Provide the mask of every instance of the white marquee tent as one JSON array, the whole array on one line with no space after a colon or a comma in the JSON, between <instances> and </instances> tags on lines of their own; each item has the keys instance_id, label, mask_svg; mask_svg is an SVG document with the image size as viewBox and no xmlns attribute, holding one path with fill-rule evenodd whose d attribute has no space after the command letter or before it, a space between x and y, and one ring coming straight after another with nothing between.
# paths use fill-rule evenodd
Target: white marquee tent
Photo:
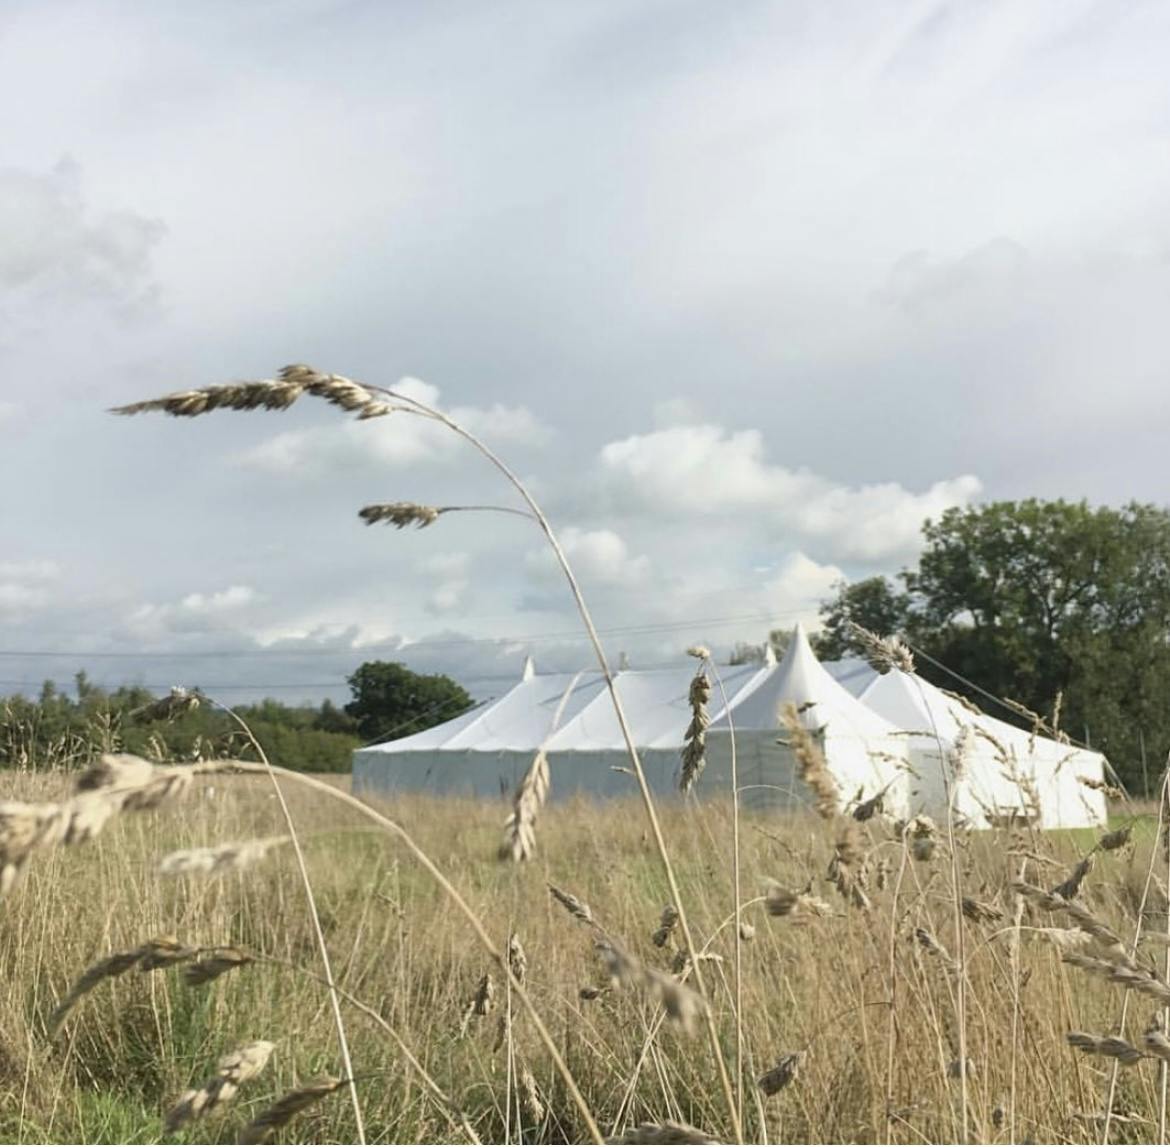
<instances>
[{"instance_id":1,"label":"white marquee tent","mask_svg":"<svg viewBox=\"0 0 1170 1147\"><path fill-rule=\"evenodd\" d=\"M938 817L947 811L944 777L961 754L960 776L953 795L956 813L978 828L1018 817L1035 818L1041 828L1085 827L1105 823L1106 805L1103 793L1081 783L1080 777L1104 781L1105 763L1103 755L1030 733L972 709L916 675L895 669L874 678L860 696L863 702L903 731L903 751L912 764L910 808Z\"/></svg>"},{"instance_id":2,"label":"white marquee tent","mask_svg":"<svg viewBox=\"0 0 1170 1147\"><path fill-rule=\"evenodd\" d=\"M808 803L778 719L781 705L792 701L818 739L845 799L865 798L885 789L889 813L945 812L941 763L967 723L981 731L967 735L966 777L955 798L958 811L975 825L1022 808L1027 801L1008 772L1024 778L1039 796L1041 825L1048 827L1102 823L1105 813L1103 796L1079 783L1077 777L1103 778L1103 757L1040 738L986 716L976 716L921 679L892 671L882 677L858 659L821 665L799 625L781 662L720 668L710 696L707 767L696 789L698 795L729 790L732 728L744 805L753 808L783 808ZM483 796L509 794L542 746L550 758L553 797L626 795L633 791L625 745L607 689L599 672L536 674L529 661L521 680L502 696L426 732L358 750L354 757L354 791L389 793L414 790ZM687 698L694 665L662 670L619 670L614 682L652 789L663 795L676 793L683 735L691 716Z\"/></svg>"}]
</instances>

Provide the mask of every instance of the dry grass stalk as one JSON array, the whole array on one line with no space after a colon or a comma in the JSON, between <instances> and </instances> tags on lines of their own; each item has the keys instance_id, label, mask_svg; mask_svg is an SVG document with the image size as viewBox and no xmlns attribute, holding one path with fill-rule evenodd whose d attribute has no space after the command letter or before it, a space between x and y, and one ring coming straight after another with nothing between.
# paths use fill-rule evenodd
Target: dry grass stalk
<instances>
[{"instance_id":1,"label":"dry grass stalk","mask_svg":"<svg viewBox=\"0 0 1170 1147\"><path fill-rule=\"evenodd\" d=\"M1147 1054L1166 1063L1170 1063L1170 1042L1165 1033L1161 1017L1155 1014L1143 1035L1143 1045Z\"/></svg>"},{"instance_id":2,"label":"dry grass stalk","mask_svg":"<svg viewBox=\"0 0 1170 1147\"><path fill-rule=\"evenodd\" d=\"M661 948L666 945L678 922L678 910L673 904L666 904L663 909L660 919L659 927L654 931L651 937L652 943L657 947Z\"/></svg>"},{"instance_id":3,"label":"dry grass stalk","mask_svg":"<svg viewBox=\"0 0 1170 1147\"><path fill-rule=\"evenodd\" d=\"M977 1075L978 1071L977 1061L969 1057L964 1061L957 1059L952 1060L947 1066L947 1075L949 1079L971 1078Z\"/></svg>"},{"instance_id":4,"label":"dry grass stalk","mask_svg":"<svg viewBox=\"0 0 1170 1147\"><path fill-rule=\"evenodd\" d=\"M994 922L1002 919L1003 913L992 905L987 904L970 897L963 897L961 901L962 912L965 917L976 923L985 923Z\"/></svg>"},{"instance_id":5,"label":"dry grass stalk","mask_svg":"<svg viewBox=\"0 0 1170 1147\"><path fill-rule=\"evenodd\" d=\"M548 1111L540 1095L534 1075L528 1066L524 1065L520 1071L518 1080L521 1111L530 1126L542 1124Z\"/></svg>"},{"instance_id":6,"label":"dry grass stalk","mask_svg":"<svg viewBox=\"0 0 1170 1147\"><path fill-rule=\"evenodd\" d=\"M1069 952L1062 957L1062 962L1103 978L1124 988L1157 1000L1163 1004L1170 1004L1170 986L1151 972L1123 960L1109 960L1077 952Z\"/></svg>"},{"instance_id":7,"label":"dry grass stalk","mask_svg":"<svg viewBox=\"0 0 1170 1147\"><path fill-rule=\"evenodd\" d=\"M1104 851L1116 851L1128 845L1132 839L1133 825L1129 824L1105 834L1099 839L1097 847Z\"/></svg>"},{"instance_id":8,"label":"dry grass stalk","mask_svg":"<svg viewBox=\"0 0 1170 1147\"><path fill-rule=\"evenodd\" d=\"M80 1000L105 980L118 977L135 968L143 972L147 972L184 962L196 955L197 949L182 945L174 936L164 936L149 940L135 948L105 956L91 964L73 984L47 1020L47 1033L52 1035Z\"/></svg>"},{"instance_id":9,"label":"dry grass stalk","mask_svg":"<svg viewBox=\"0 0 1170 1147\"><path fill-rule=\"evenodd\" d=\"M882 672L895 668L907 673L913 673L915 669L913 656L908 646L895 635L881 636L852 621L848 625L850 633L862 646L866 657L875 668Z\"/></svg>"},{"instance_id":10,"label":"dry grass stalk","mask_svg":"<svg viewBox=\"0 0 1170 1147\"><path fill-rule=\"evenodd\" d=\"M705 1003L700 995L677 980L643 964L625 952L609 939L599 939L594 945L609 973L619 983L626 986L635 986L644 991L662 1007L668 1020L680 1027L689 1034L693 1033L697 1023L705 1014ZM688 955L680 952L685 961Z\"/></svg>"},{"instance_id":11,"label":"dry grass stalk","mask_svg":"<svg viewBox=\"0 0 1170 1147\"><path fill-rule=\"evenodd\" d=\"M711 691L711 682L701 667L696 673L690 684L688 695L692 716L684 735L679 782L680 791L687 794L698 780L705 767L706 731L710 722L707 706Z\"/></svg>"},{"instance_id":12,"label":"dry grass stalk","mask_svg":"<svg viewBox=\"0 0 1170 1147\"><path fill-rule=\"evenodd\" d=\"M120 976L138 964L144 953L143 946L112 954L98 960L86 969L61 1000L47 1021L47 1029L50 1035L55 1032L68 1014L84 996L105 980Z\"/></svg>"},{"instance_id":13,"label":"dry grass stalk","mask_svg":"<svg viewBox=\"0 0 1170 1147\"><path fill-rule=\"evenodd\" d=\"M811 918L831 916L833 910L828 903L810 894L809 890L798 892L786 888L774 881L770 881L767 886L765 896L765 906L768 913L773 916L792 918L793 922L804 922Z\"/></svg>"},{"instance_id":14,"label":"dry grass stalk","mask_svg":"<svg viewBox=\"0 0 1170 1147\"><path fill-rule=\"evenodd\" d=\"M1078 1031L1067 1032L1066 1040L1071 1046L1087 1054L1115 1059L1123 1066L1132 1066L1138 1063L1144 1058L1143 1053L1127 1041L1119 1037L1104 1037Z\"/></svg>"},{"instance_id":15,"label":"dry grass stalk","mask_svg":"<svg viewBox=\"0 0 1170 1147\"><path fill-rule=\"evenodd\" d=\"M885 795L889 786L886 786L873 796L858 804L852 811L852 818L858 822L866 822L883 811Z\"/></svg>"},{"instance_id":16,"label":"dry grass stalk","mask_svg":"<svg viewBox=\"0 0 1170 1147\"><path fill-rule=\"evenodd\" d=\"M162 721L173 721L178 717L198 709L202 701L199 692L188 690L180 686L173 686L169 693L133 711L130 715L143 722Z\"/></svg>"},{"instance_id":17,"label":"dry grass stalk","mask_svg":"<svg viewBox=\"0 0 1170 1147\"><path fill-rule=\"evenodd\" d=\"M413 525L420 529L435 523L446 508L408 502L394 502L392 503L367 505L359 511L359 517L368 525L380 523L388 523L400 529Z\"/></svg>"},{"instance_id":18,"label":"dry grass stalk","mask_svg":"<svg viewBox=\"0 0 1170 1147\"><path fill-rule=\"evenodd\" d=\"M513 931L509 936L506 952L509 970L517 982L522 985L526 982L528 963L527 957L517 933Z\"/></svg>"},{"instance_id":19,"label":"dry grass stalk","mask_svg":"<svg viewBox=\"0 0 1170 1147\"><path fill-rule=\"evenodd\" d=\"M506 822L504 839L499 850L499 858L518 862L530 859L536 850L535 826L539 812L546 801L550 787L550 770L545 752L542 748L537 753L517 788L513 800L513 810Z\"/></svg>"},{"instance_id":20,"label":"dry grass stalk","mask_svg":"<svg viewBox=\"0 0 1170 1147\"><path fill-rule=\"evenodd\" d=\"M692 1126L671 1121L659 1123L643 1123L626 1131L622 1135L605 1139L606 1144L668 1145L697 1144L715 1144L720 1142L706 1132Z\"/></svg>"},{"instance_id":21,"label":"dry grass stalk","mask_svg":"<svg viewBox=\"0 0 1170 1147\"><path fill-rule=\"evenodd\" d=\"M160 873L164 875L195 874L212 874L220 872L242 870L260 861L273 849L290 842L291 838L287 836L273 837L223 845L175 851L164 857L159 866Z\"/></svg>"},{"instance_id":22,"label":"dry grass stalk","mask_svg":"<svg viewBox=\"0 0 1170 1147\"><path fill-rule=\"evenodd\" d=\"M800 712L795 704L788 702L782 708L780 716L786 731L797 762L797 771L801 780L814 794L816 811L823 819L831 819L836 816L840 806L840 796L838 787L826 764L823 753L802 720Z\"/></svg>"},{"instance_id":23,"label":"dry grass stalk","mask_svg":"<svg viewBox=\"0 0 1170 1147\"><path fill-rule=\"evenodd\" d=\"M840 895L855 907L866 911L871 905L865 890L867 882L864 852L864 838L857 821L848 818L843 823L835 843L834 855L829 866L827 877L834 885Z\"/></svg>"},{"instance_id":24,"label":"dry grass stalk","mask_svg":"<svg viewBox=\"0 0 1170 1147\"><path fill-rule=\"evenodd\" d=\"M573 917L590 926L596 926L590 906L573 895L549 884L548 887L551 894Z\"/></svg>"},{"instance_id":25,"label":"dry grass stalk","mask_svg":"<svg viewBox=\"0 0 1170 1147\"><path fill-rule=\"evenodd\" d=\"M287 1093L249 1122L239 1133L236 1140L242 1144L262 1144L272 1132L286 1125L299 1113L330 1095L349 1083L326 1075L313 1078Z\"/></svg>"},{"instance_id":26,"label":"dry grass stalk","mask_svg":"<svg viewBox=\"0 0 1170 1147\"><path fill-rule=\"evenodd\" d=\"M214 1076L199 1088L186 1091L166 1114L164 1124L167 1132L172 1133L198 1118L231 1101L244 1083L259 1075L266 1065L275 1046L271 1041L255 1040L241 1046L220 1059Z\"/></svg>"},{"instance_id":27,"label":"dry grass stalk","mask_svg":"<svg viewBox=\"0 0 1170 1147\"><path fill-rule=\"evenodd\" d=\"M1023 881L1014 881L1011 885L1012 889L1044 910L1063 913L1072 919L1079 927L1106 948L1125 950L1120 937L1113 929L1093 915L1084 905L1067 899L1057 892L1047 892L1043 889Z\"/></svg>"},{"instance_id":28,"label":"dry grass stalk","mask_svg":"<svg viewBox=\"0 0 1170 1147\"><path fill-rule=\"evenodd\" d=\"M485 1017L490 1014L494 1007L495 997L495 984L490 972L485 972L481 978L473 995L465 1008L461 1021L460 1030L460 1037L465 1036L474 1017Z\"/></svg>"},{"instance_id":29,"label":"dry grass stalk","mask_svg":"<svg viewBox=\"0 0 1170 1147\"><path fill-rule=\"evenodd\" d=\"M917 927L914 932L914 936L917 942L927 953L936 958L949 970L953 971L957 969L957 964L948 951L928 930L922 927Z\"/></svg>"},{"instance_id":30,"label":"dry grass stalk","mask_svg":"<svg viewBox=\"0 0 1170 1147\"><path fill-rule=\"evenodd\" d=\"M757 1085L764 1095L770 1097L778 1093L796 1079L803 1054L798 1051L783 1055L772 1068L758 1077Z\"/></svg>"},{"instance_id":31,"label":"dry grass stalk","mask_svg":"<svg viewBox=\"0 0 1170 1147\"><path fill-rule=\"evenodd\" d=\"M1125 795L1122 790L1100 779L1078 775L1077 779L1079 783L1092 790L1103 792L1108 799L1119 800L1124 799Z\"/></svg>"},{"instance_id":32,"label":"dry grass stalk","mask_svg":"<svg viewBox=\"0 0 1170 1147\"><path fill-rule=\"evenodd\" d=\"M1067 900L1072 900L1076 898L1084 881L1091 871L1095 863L1093 854L1091 852L1075 866L1065 881L1053 888L1053 893Z\"/></svg>"},{"instance_id":33,"label":"dry grass stalk","mask_svg":"<svg viewBox=\"0 0 1170 1147\"><path fill-rule=\"evenodd\" d=\"M288 409L304 394L316 396L348 412L357 413L360 419L367 419L409 408L384 402L369 388L344 376L322 373L302 364L294 364L281 369L277 378L216 385L174 393L160 398L142 401L114 408L111 413L126 415L160 411L175 417L194 417L219 409L243 411L262 409L272 411Z\"/></svg>"},{"instance_id":34,"label":"dry grass stalk","mask_svg":"<svg viewBox=\"0 0 1170 1147\"><path fill-rule=\"evenodd\" d=\"M234 969L245 966L253 961L251 956L233 947L224 947L202 956L186 966L183 970L184 981L190 986L199 986L211 982Z\"/></svg>"}]
</instances>

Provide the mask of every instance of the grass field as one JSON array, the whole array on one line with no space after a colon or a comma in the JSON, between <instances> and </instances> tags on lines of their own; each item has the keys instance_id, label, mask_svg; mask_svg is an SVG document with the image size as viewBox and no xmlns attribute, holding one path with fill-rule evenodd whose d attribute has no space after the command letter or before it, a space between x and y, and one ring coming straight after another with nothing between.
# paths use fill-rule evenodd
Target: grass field
<instances>
[{"instance_id":1,"label":"grass field","mask_svg":"<svg viewBox=\"0 0 1170 1147\"><path fill-rule=\"evenodd\" d=\"M247 1119L311 1075L341 1073L335 1034L301 882L287 846L245 870L210 876L161 876L157 862L172 849L274 836L285 828L267 778L210 777L156 811L124 812L91 842L36 851L0 911L0 1139L25 1142L232 1141ZM755 931L742 949L743 1119L748 1141L950 1142L961 1134L954 917L945 839L927 861L915 861L880 816L861 825L870 908L855 908L823 878L834 851L834 827L809 815L742 822L743 918ZM451 1110L457 1107L483 1142L575 1142L588 1134L548 1055L490 959L433 881L404 849L347 808L287 783L338 983L391 1026L450 1102L444 1108L382 1025L354 1006L343 1005L369 1141L467 1141ZM730 1139L729 1113L708 1041L666 1022L652 993L611 984L594 948L595 933L549 895L550 882L586 901L603 932L646 965L670 975L678 944L676 928L659 948L650 941L670 894L636 803L552 805L541 815L537 856L526 864L501 863L495 855L508 805L411 797L383 807L410 830L503 946L514 929L527 955L526 986L603 1133L616 1136L641 1123L675 1120ZM1159 1002L1061 962L1061 952L1036 928L1070 929L1070 921L1018 899L1008 885L1021 875L1046 889L1058 883L1094 843L1088 835L1004 831L957 838L963 893L1004 913L999 920L963 921L969 1136L988 1142L1098 1140L1115 1059L1080 1054L1065 1043L1068 1030L1125 1035L1137 1046ZM705 805L665 809L664 826L696 942L715 959L702 962L723 1052L735 1076L734 932L728 802L708 795ZM234 944L263 958L197 988L185 984L179 966L106 978L83 997L50 1040L46 1020L73 981L96 959L164 934L196 947ZM1098 854L1080 895L1092 914L1132 940L1156 837L1142 830L1135 846ZM223 1053L256 1038L276 1043L268 1067L229 1103L173 1136L163 1134L162 1114L184 1090L208 1078ZM1114 1141L1147 1141L1157 1134L1162 1064L1147 1058L1119 1070L1110 1133ZM344 1088L313 1105L276 1133L277 1141L348 1142L356 1137L352 1108ZM823 899L830 914L769 915L762 899L768 879ZM69 791L65 776L6 776L5 799L52 801ZM787 1086L766 1098L753 1081L787 1054L799 1052L799 1071ZM1150 880L1144 926L1165 931L1165 884ZM487 1015L468 1007L489 970L496 989ZM1163 950L1142 948L1137 963L1163 960ZM606 989L585 1000L581 988Z\"/></svg>"}]
</instances>

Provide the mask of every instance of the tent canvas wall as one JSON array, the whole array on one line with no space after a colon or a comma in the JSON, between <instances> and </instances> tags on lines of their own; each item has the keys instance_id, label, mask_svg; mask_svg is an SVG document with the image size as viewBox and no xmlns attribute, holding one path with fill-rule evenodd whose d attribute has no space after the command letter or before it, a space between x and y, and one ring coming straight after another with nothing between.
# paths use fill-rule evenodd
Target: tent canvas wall
<instances>
[{"instance_id":1,"label":"tent canvas wall","mask_svg":"<svg viewBox=\"0 0 1170 1147\"><path fill-rule=\"evenodd\" d=\"M1105 795L1081 783L1079 777L1103 781L1105 764L1101 754L1031 734L988 715L974 711L916 675L893 669L874 679L860 697L864 703L900 728L902 747L914 770L909 797L911 810L942 818L947 812L946 782L962 737L962 767L954 792L955 812L976 828L1019 816L1034 818L1041 828L1089 827L1106 822Z\"/></svg>"},{"instance_id":2,"label":"tent canvas wall","mask_svg":"<svg viewBox=\"0 0 1170 1147\"><path fill-rule=\"evenodd\" d=\"M820 744L827 766L837 782L843 804L857 797L864 800L885 789L887 810L897 815L904 805L905 777L892 762L897 752L894 727L851 695L815 657L802 626L797 625L783 659L775 668L757 678L736 697L728 712L715 718L708 732L708 764L701 786L728 791L733 733L743 807L758 809L781 809L808 806L811 796L799 780L795 755L781 727L780 710L789 702L797 707L803 724Z\"/></svg>"}]
</instances>

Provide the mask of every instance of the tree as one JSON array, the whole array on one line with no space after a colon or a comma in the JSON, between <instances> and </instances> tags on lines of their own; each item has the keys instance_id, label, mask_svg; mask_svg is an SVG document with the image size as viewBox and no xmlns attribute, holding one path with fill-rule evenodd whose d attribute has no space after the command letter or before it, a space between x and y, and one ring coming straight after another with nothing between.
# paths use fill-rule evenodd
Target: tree
<instances>
[{"instance_id":1,"label":"tree","mask_svg":"<svg viewBox=\"0 0 1170 1147\"><path fill-rule=\"evenodd\" d=\"M368 741L392 736L396 738L418 732L459 715L473 704L472 697L447 675L418 675L399 663L376 661L363 663L347 680L354 699L345 706L345 712L355 720L359 735Z\"/></svg>"},{"instance_id":2,"label":"tree","mask_svg":"<svg viewBox=\"0 0 1170 1147\"><path fill-rule=\"evenodd\" d=\"M997 696L1016 699L1039 713L1051 713L1058 693L1063 698L1063 726L1107 752L1115 768L1131 783L1141 776L1140 751L1143 742L1161 757L1170 746L1170 717L1164 699L1170 691L1170 510L1133 503L1119 509L1036 499L949 510L924 526L925 545L917 567L900 573L904 592L882 577L839 587L836 597L821 607L827 628L817 647L823 657L851 651L846 622L850 618L879 633L900 633L951 672L936 669L927 658L918 662L922 675L985 704L985 698L955 677L955 673Z\"/></svg>"},{"instance_id":3,"label":"tree","mask_svg":"<svg viewBox=\"0 0 1170 1147\"><path fill-rule=\"evenodd\" d=\"M791 635L787 629L773 629L769 633L765 643L755 644L748 642L737 642L733 648L729 660L729 665L760 664L764 662L769 644L774 657L778 660L782 659L787 650Z\"/></svg>"},{"instance_id":4,"label":"tree","mask_svg":"<svg viewBox=\"0 0 1170 1147\"><path fill-rule=\"evenodd\" d=\"M904 592L899 592L886 576L876 576L851 584L840 581L835 587L838 596L822 605L820 612L824 627L813 640L814 650L822 660L837 660L850 655L861 655L864 651L851 629L851 622L880 635L901 633L906 628L910 615L910 596Z\"/></svg>"}]
</instances>

